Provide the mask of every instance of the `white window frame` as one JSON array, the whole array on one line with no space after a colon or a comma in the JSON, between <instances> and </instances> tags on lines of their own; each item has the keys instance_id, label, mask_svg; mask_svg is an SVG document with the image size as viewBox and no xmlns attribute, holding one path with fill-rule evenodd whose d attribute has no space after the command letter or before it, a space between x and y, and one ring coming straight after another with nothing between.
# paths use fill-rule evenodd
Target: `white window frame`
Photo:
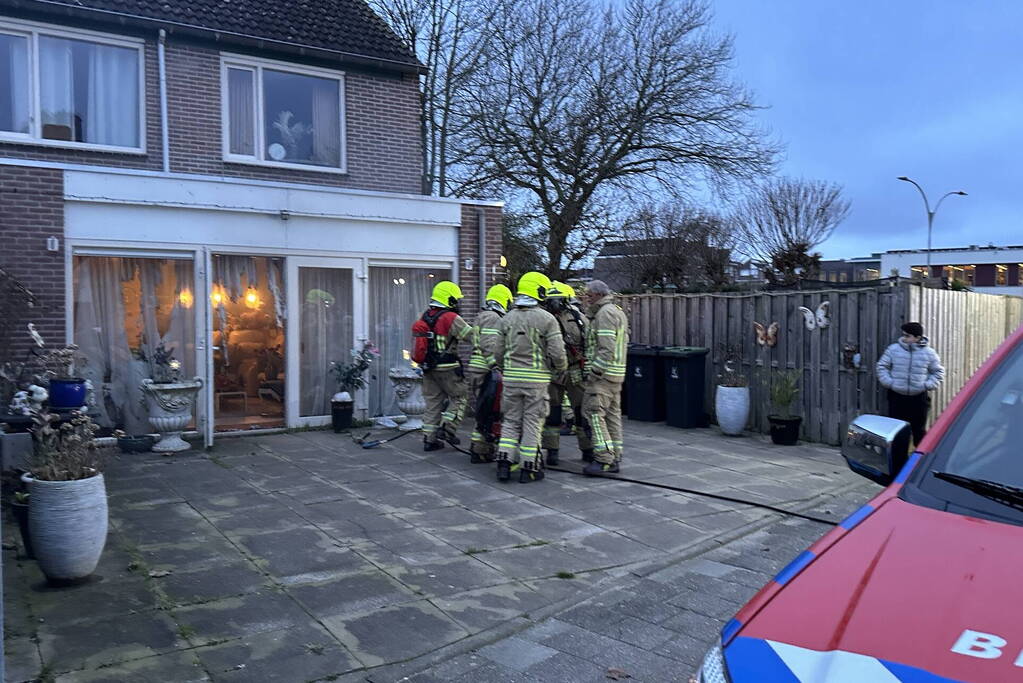
<instances>
[{"instance_id":1,"label":"white window frame","mask_svg":"<svg viewBox=\"0 0 1023 683\"><path fill-rule=\"evenodd\" d=\"M146 124L145 41L141 39L114 36L97 32L0 17L0 33L28 38L29 92L29 134L0 131L0 142L7 142L39 146L139 155L146 155L147 128ZM138 53L139 125L139 146L127 147L74 141L52 140L42 138L41 98L39 84L39 36L85 41L98 44L133 49Z\"/></svg>"},{"instance_id":2,"label":"white window frame","mask_svg":"<svg viewBox=\"0 0 1023 683\"><path fill-rule=\"evenodd\" d=\"M345 72L222 52L221 57L222 154L224 162L316 172L347 174L347 125L345 103ZM265 158L265 130L262 73L266 69L338 81L340 150L340 165L336 167L276 161ZM228 68L245 70L253 73L255 120L254 156L232 154L230 149Z\"/></svg>"}]
</instances>

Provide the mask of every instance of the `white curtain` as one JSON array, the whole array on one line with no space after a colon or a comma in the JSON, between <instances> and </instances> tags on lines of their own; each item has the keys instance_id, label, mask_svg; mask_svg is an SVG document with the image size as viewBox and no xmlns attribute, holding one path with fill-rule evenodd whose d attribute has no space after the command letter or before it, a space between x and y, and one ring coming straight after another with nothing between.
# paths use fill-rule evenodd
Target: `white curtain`
<instances>
[{"instance_id":1,"label":"white curtain","mask_svg":"<svg viewBox=\"0 0 1023 683\"><path fill-rule=\"evenodd\" d=\"M71 41L43 36L39 38L39 46L40 100L43 125L66 127L67 131L52 131L48 137L44 130L44 137L74 140L74 84L72 66L72 45Z\"/></svg>"},{"instance_id":2,"label":"white curtain","mask_svg":"<svg viewBox=\"0 0 1023 683\"><path fill-rule=\"evenodd\" d=\"M336 167L340 166L340 122L338 82L324 79L315 79L312 95L313 161L319 164Z\"/></svg>"},{"instance_id":3,"label":"white curtain","mask_svg":"<svg viewBox=\"0 0 1023 683\"><path fill-rule=\"evenodd\" d=\"M89 56L87 99L84 126L84 137L86 142L118 146L135 147L139 145L139 117L138 52L132 49L83 43L79 43Z\"/></svg>"},{"instance_id":4,"label":"white curtain","mask_svg":"<svg viewBox=\"0 0 1023 683\"><path fill-rule=\"evenodd\" d=\"M300 416L326 415L330 413L330 399L337 389L330 367L335 363L350 363L353 345L352 286L352 271L348 269L316 268L299 268L299 291L301 299L300 336Z\"/></svg>"},{"instance_id":5,"label":"white curtain","mask_svg":"<svg viewBox=\"0 0 1023 683\"><path fill-rule=\"evenodd\" d=\"M6 102L8 108L0 118L0 129L21 133L29 133L28 40L23 37L0 35L0 54L3 58L0 64L6 63L8 67L6 77L7 92L0 92L0 103Z\"/></svg>"},{"instance_id":6,"label":"white curtain","mask_svg":"<svg viewBox=\"0 0 1023 683\"><path fill-rule=\"evenodd\" d=\"M405 362L402 351L411 351L411 326L427 308L432 287L439 281L450 277L450 271L446 269L371 267L369 281L370 337L379 347L381 354L376 378L369 383L369 412L371 416L399 414L392 384L387 376L389 369Z\"/></svg>"},{"instance_id":7,"label":"white curtain","mask_svg":"<svg viewBox=\"0 0 1023 683\"><path fill-rule=\"evenodd\" d=\"M254 75L252 71L230 68L228 72L229 140L229 149L231 153L252 156L255 152L254 87L253 83Z\"/></svg>"}]
</instances>

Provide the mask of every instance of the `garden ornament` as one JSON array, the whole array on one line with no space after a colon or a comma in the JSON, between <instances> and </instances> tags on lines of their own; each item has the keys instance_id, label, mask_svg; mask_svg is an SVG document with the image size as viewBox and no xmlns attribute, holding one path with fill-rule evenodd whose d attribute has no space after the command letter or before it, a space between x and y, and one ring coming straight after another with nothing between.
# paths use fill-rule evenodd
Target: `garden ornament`
<instances>
[{"instance_id":1,"label":"garden ornament","mask_svg":"<svg viewBox=\"0 0 1023 683\"><path fill-rule=\"evenodd\" d=\"M24 391L18 391L13 396L8 408L10 414L28 416L31 412L31 406L29 402L28 392Z\"/></svg>"},{"instance_id":2,"label":"garden ornament","mask_svg":"<svg viewBox=\"0 0 1023 683\"><path fill-rule=\"evenodd\" d=\"M830 325L830 317L829 313L830 301L824 301L818 305L816 312L801 306L797 309L804 315L805 325L807 330L824 329Z\"/></svg>"},{"instance_id":3,"label":"garden ornament","mask_svg":"<svg viewBox=\"0 0 1023 683\"><path fill-rule=\"evenodd\" d=\"M49 395L46 389L40 386L32 384L28 387L29 401L33 410L37 411L41 409L43 404L48 400Z\"/></svg>"},{"instance_id":4,"label":"garden ornament","mask_svg":"<svg viewBox=\"0 0 1023 683\"><path fill-rule=\"evenodd\" d=\"M756 332L757 342L760 346L774 347L777 343L780 326L778 322L773 322L766 328L760 323L754 321L753 324Z\"/></svg>"}]
</instances>

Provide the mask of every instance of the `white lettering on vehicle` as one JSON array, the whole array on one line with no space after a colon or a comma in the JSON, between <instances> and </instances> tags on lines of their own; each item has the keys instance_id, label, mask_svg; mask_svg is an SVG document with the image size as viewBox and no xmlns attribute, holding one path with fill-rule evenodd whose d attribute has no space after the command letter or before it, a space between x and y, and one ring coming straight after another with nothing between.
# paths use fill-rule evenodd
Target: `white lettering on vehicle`
<instances>
[{"instance_id":1,"label":"white lettering on vehicle","mask_svg":"<svg viewBox=\"0 0 1023 683\"><path fill-rule=\"evenodd\" d=\"M955 653L983 659L997 659L1002 656L1003 650L1008 644L1007 640L997 635L973 630L965 629L950 650ZM1023 668L1023 651L1021 651L1014 662L1014 666Z\"/></svg>"}]
</instances>

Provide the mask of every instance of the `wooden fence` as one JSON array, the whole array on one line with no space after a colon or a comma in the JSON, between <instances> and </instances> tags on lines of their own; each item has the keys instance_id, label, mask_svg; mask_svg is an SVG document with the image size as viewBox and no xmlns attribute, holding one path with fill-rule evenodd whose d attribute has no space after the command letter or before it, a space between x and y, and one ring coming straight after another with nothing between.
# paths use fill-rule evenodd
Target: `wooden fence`
<instances>
[{"instance_id":1,"label":"wooden fence","mask_svg":"<svg viewBox=\"0 0 1023 683\"><path fill-rule=\"evenodd\" d=\"M798 413L803 417L802 436L806 440L838 444L849 420L862 413L884 413L887 401L876 381L874 366L884 349L898 337L901 324L911 319L920 319L950 372L944 387L936 396L932 415L937 415L973 372L1009 333L1023 322L1023 299L943 290L927 290L907 282L866 288L729 294L667 295L651 294L622 296L620 301L630 320L631 342L659 346L708 346L706 401L707 412L713 414L714 391L728 345L741 349L743 371L750 380L752 429L767 432L772 373L787 369L801 371ZM822 302L828 301L830 322L824 329L807 329L801 307L815 312ZM779 323L778 341L775 347L758 345L753 323ZM859 354L859 365L852 364L848 346Z\"/></svg>"}]
</instances>

